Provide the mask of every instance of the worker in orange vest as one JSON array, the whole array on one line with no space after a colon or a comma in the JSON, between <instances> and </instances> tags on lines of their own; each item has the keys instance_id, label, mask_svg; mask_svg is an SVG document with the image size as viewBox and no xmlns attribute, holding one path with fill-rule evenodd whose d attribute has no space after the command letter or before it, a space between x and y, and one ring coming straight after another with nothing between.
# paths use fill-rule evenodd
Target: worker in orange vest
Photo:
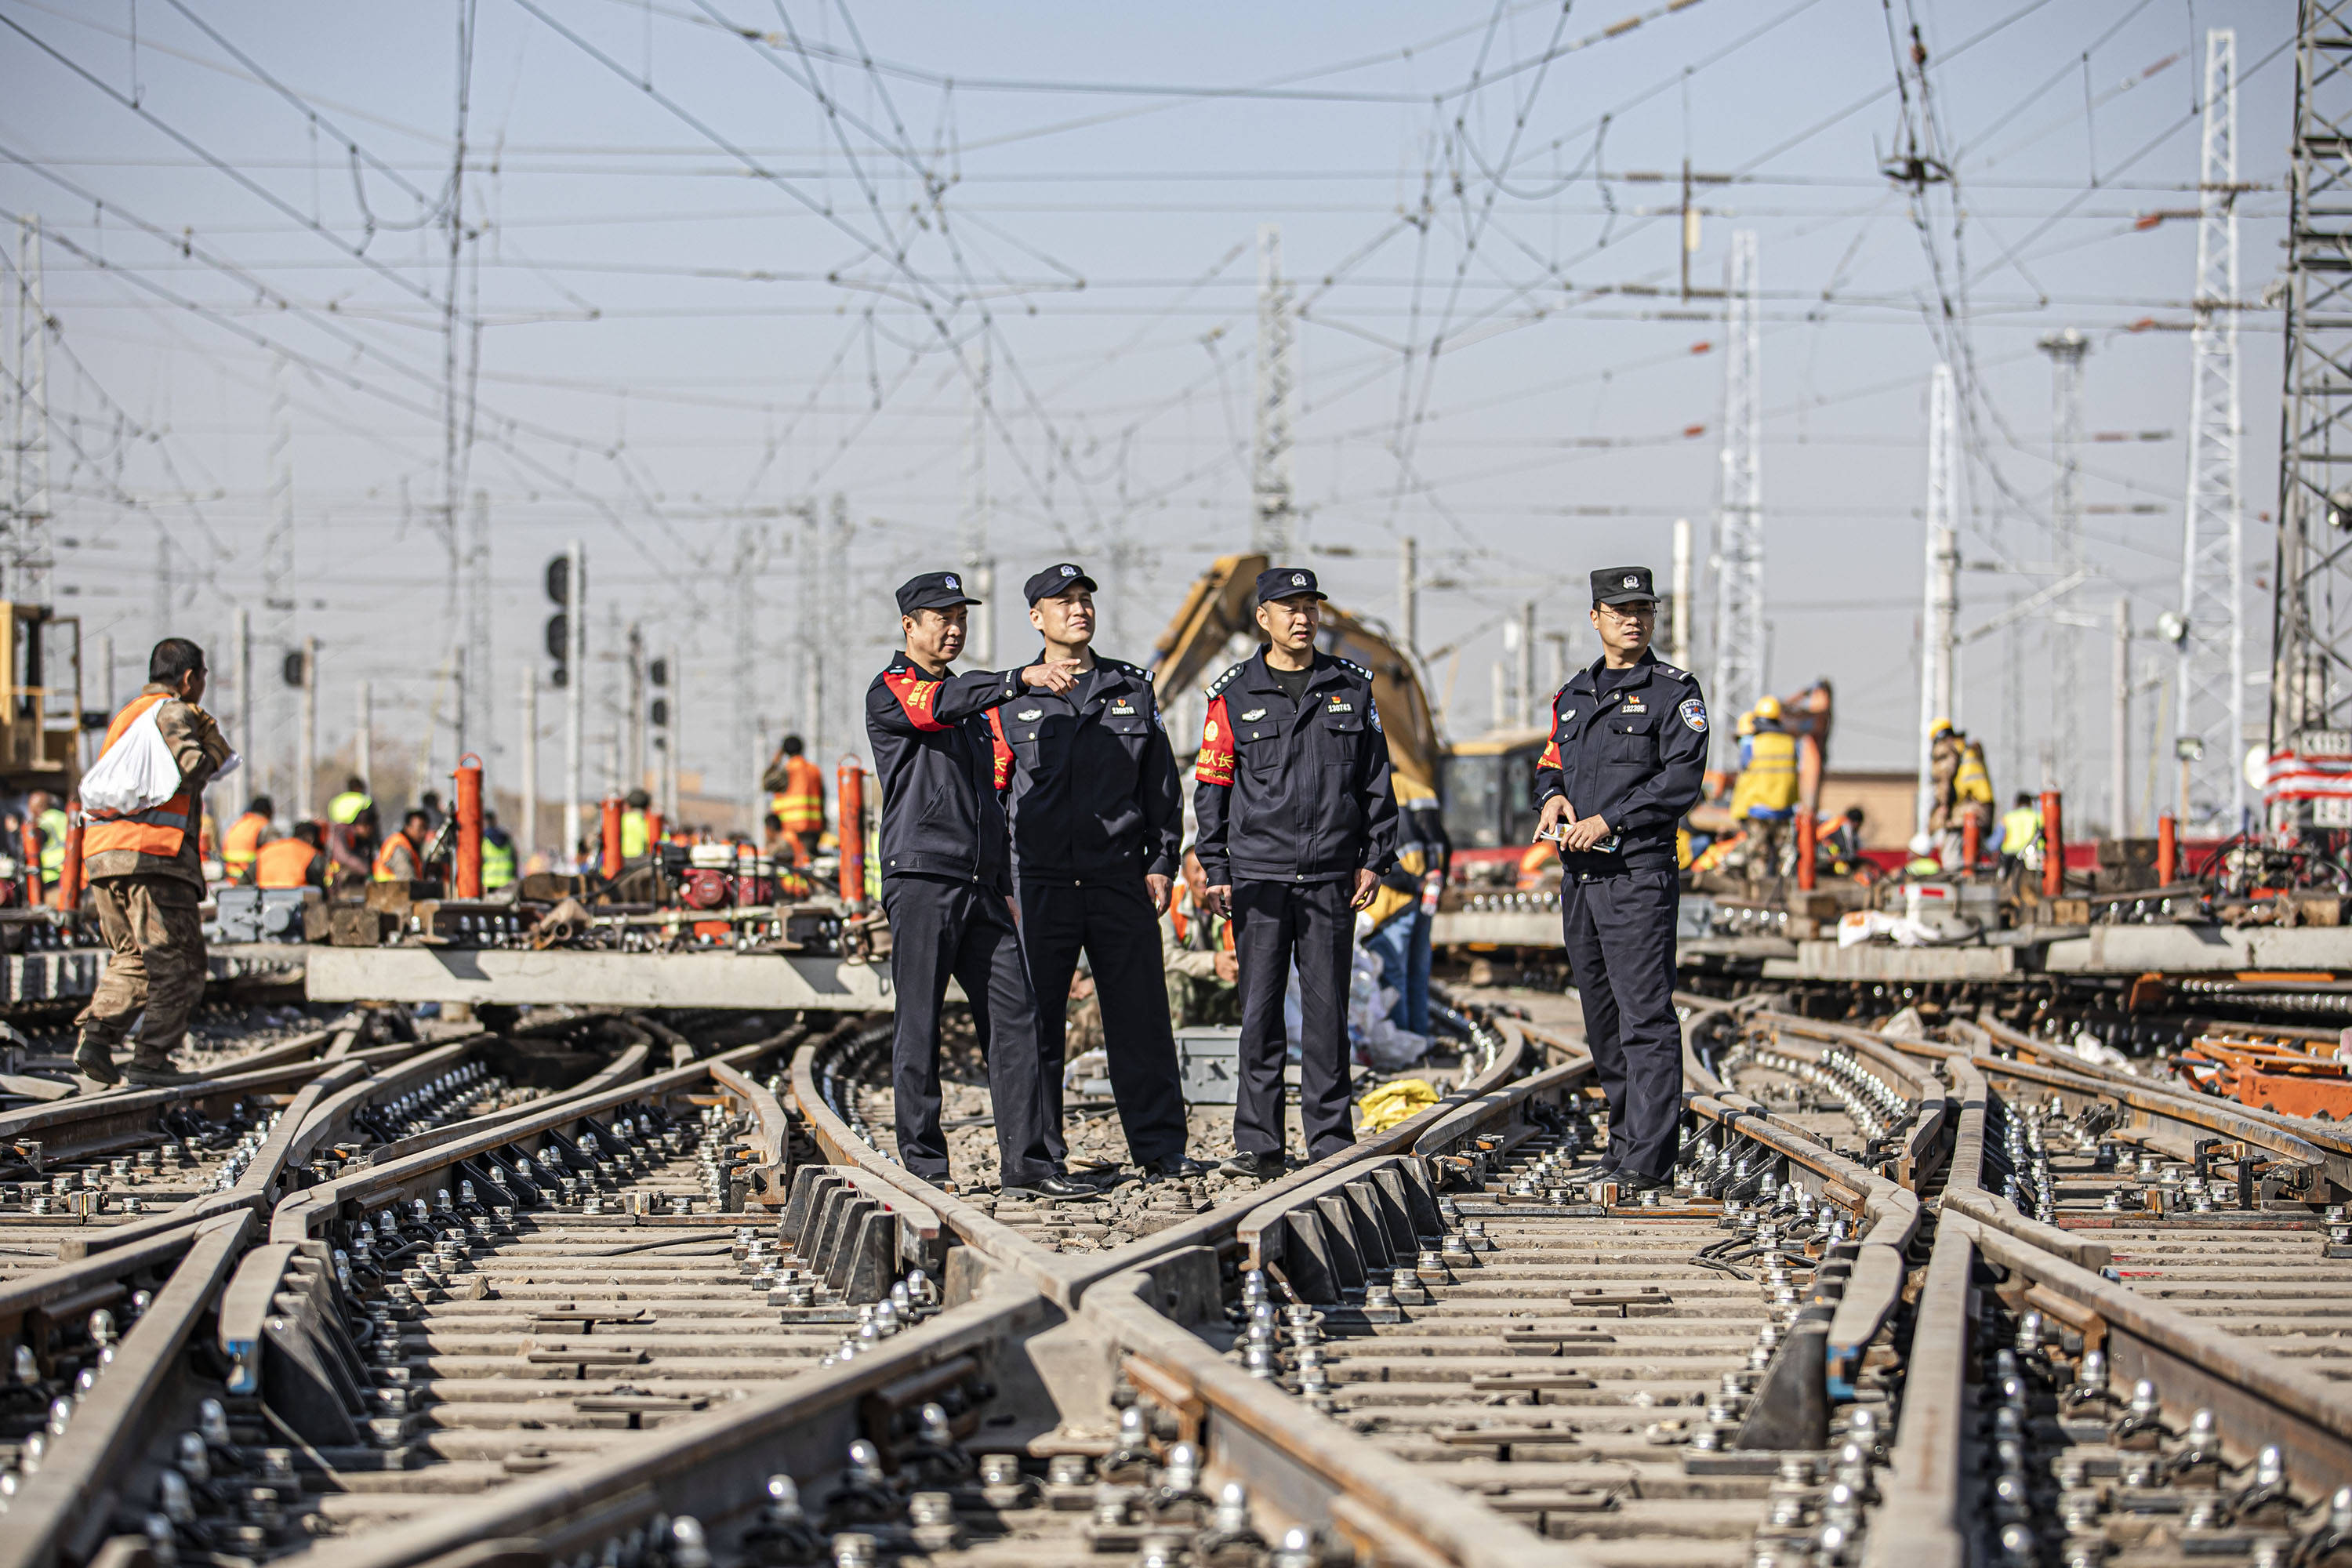
<instances>
[{"instance_id":1,"label":"worker in orange vest","mask_svg":"<svg viewBox=\"0 0 2352 1568\"><path fill-rule=\"evenodd\" d=\"M291 889L310 886L322 886L328 859L320 850L321 835L316 823L307 821L297 823L291 836L262 845L255 859L254 884L263 889Z\"/></svg>"},{"instance_id":2,"label":"worker in orange vest","mask_svg":"<svg viewBox=\"0 0 2352 1568\"><path fill-rule=\"evenodd\" d=\"M763 776L763 786L771 792L771 810L780 821L785 839L792 845L794 862L805 865L813 859L825 826L824 784L822 769L804 755L804 744L800 735L787 734Z\"/></svg>"},{"instance_id":3,"label":"worker in orange vest","mask_svg":"<svg viewBox=\"0 0 2352 1568\"><path fill-rule=\"evenodd\" d=\"M387 837L375 857L371 878L376 883L408 882L424 878L424 851L432 831L429 814L419 806L406 812L400 831Z\"/></svg>"},{"instance_id":4,"label":"worker in orange vest","mask_svg":"<svg viewBox=\"0 0 2352 1568\"><path fill-rule=\"evenodd\" d=\"M145 1015L127 1074L131 1083L156 1088L201 1081L202 1075L175 1071L171 1064L205 983L206 961L199 908L207 889L198 855L197 830L203 788L233 754L214 720L199 707L208 675L202 648L188 639L170 637L156 644L151 654L148 683L110 724L100 757L149 713L181 772L178 791L153 808L125 813L89 810L83 840L84 866L100 929L112 955L78 1021L79 1037L73 1063L84 1075L103 1085L122 1081L111 1050L125 1038L132 1016Z\"/></svg>"},{"instance_id":5,"label":"worker in orange vest","mask_svg":"<svg viewBox=\"0 0 2352 1568\"><path fill-rule=\"evenodd\" d=\"M236 883L250 883L257 853L265 841L274 816L274 804L268 796L261 795L252 798L244 814L232 823L222 837L221 858L227 880Z\"/></svg>"}]
</instances>

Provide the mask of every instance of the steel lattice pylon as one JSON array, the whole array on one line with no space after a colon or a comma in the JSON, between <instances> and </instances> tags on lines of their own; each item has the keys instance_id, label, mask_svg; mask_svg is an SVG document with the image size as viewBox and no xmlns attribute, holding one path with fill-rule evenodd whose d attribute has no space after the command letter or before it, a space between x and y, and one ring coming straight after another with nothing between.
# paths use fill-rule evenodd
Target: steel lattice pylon
<instances>
[{"instance_id":1,"label":"steel lattice pylon","mask_svg":"<svg viewBox=\"0 0 2352 1568\"><path fill-rule=\"evenodd\" d=\"M1757 235L1745 230L1735 232L1727 262L1726 289L1727 354L1720 508L1717 536L1714 678L1707 694L1712 709L1722 720L1713 730L1719 756L1730 753L1737 719L1753 709L1764 693L1763 547L1760 469L1760 359Z\"/></svg>"},{"instance_id":2,"label":"steel lattice pylon","mask_svg":"<svg viewBox=\"0 0 2352 1568\"><path fill-rule=\"evenodd\" d=\"M2220 819L2233 832L2243 819L2246 786L2240 761L2245 737L2245 647L2241 447L2242 426L2237 357L2238 258L2234 30L2215 28L2208 33L2196 281L2181 586L2178 736L2203 749L2184 765L2183 820L2203 826Z\"/></svg>"},{"instance_id":3,"label":"steel lattice pylon","mask_svg":"<svg viewBox=\"0 0 2352 1568\"><path fill-rule=\"evenodd\" d=\"M2352 724L2352 0L2300 0L2283 390L2280 528L2275 565L2273 667L2267 733L2272 758L2271 821L2276 826L2347 826L2345 795L2315 803L2280 793L2314 783L2312 773L2333 773ZM2296 760L2331 759L2315 769L2296 764Z\"/></svg>"},{"instance_id":4,"label":"steel lattice pylon","mask_svg":"<svg viewBox=\"0 0 2352 1568\"><path fill-rule=\"evenodd\" d=\"M1294 327L1289 291L1282 272L1280 227L1269 223L1259 230L1260 289L1255 380L1255 418L1253 470L1254 502L1252 548L1278 561L1287 560L1297 549L1293 479Z\"/></svg>"}]
</instances>

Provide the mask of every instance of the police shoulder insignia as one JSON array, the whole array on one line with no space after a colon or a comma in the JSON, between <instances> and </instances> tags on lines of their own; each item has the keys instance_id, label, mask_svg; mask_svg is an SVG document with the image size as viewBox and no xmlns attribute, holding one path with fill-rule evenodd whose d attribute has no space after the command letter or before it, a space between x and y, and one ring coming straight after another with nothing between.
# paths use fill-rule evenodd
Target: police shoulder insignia
<instances>
[{"instance_id":1,"label":"police shoulder insignia","mask_svg":"<svg viewBox=\"0 0 2352 1568\"><path fill-rule=\"evenodd\" d=\"M1671 678L1686 680L1691 679L1687 672L1659 660L1654 667L1661 673Z\"/></svg>"},{"instance_id":2,"label":"police shoulder insignia","mask_svg":"<svg viewBox=\"0 0 2352 1568\"><path fill-rule=\"evenodd\" d=\"M1678 710L1685 724L1695 732L1705 734L1707 727L1707 721L1703 702L1696 698L1683 700Z\"/></svg>"},{"instance_id":3,"label":"police shoulder insignia","mask_svg":"<svg viewBox=\"0 0 2352 1568\"><path fill-rule=\"evenodd\" d=\"M1243 672L1246 666L1246 662L1233 666L1216 679L1205 690L1205 695L1213 698L1218 695Z\"/></svg>"},{"instance_id":4,"label":"police shoulder insignia","mask_svg":"<svg viewBox=\"0 0 2352 1568\"><path fill-rule=\"evenodd\" d=\"M1333 656L1339 664L1369 681L1372 679L1371 672L1366 668L1351 660L1340 656Z\"/></svg>"}]
</instances>

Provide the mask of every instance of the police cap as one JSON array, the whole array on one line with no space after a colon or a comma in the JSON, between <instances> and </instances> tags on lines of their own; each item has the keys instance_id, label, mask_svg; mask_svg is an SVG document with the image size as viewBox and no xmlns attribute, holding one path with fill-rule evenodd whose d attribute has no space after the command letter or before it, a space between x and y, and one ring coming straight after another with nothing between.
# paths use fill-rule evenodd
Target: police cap
<instances>
[{"instance_id":1,"label":"police cap","mask_svg":"<svg viewBox=\"0 0 2352 1568\"><path fill-rule=\"evenodd\" d=\"M1622 566L1600 569L1591 573L1592 599L1595 605L1622 604L1639 600L1656 601L1651 569L1639 566Z\"/></svg>"},{"instance_id":2,"label":"police cap","mask_svg":"<svg viewBox=\"0 0 2352 1568\"><path fill-rule=\"evenodd\" d=\"M1098 584L1074 563L1063 563L1046 568L1029 578L1024 586L1025 601L1032 605L1045 598L1056 596L1073 587L1080 587L1090 593L1098 592Z\"/></svg>"},{"instance_id":3,"label":"police cap","mask_svg":"<svg viewBox=\"0 0 2352 1568\"><path fill-rule=\"evenodd\" d=\"M960 574L952 572L921 574L900 585L895 594L901 616L909 616L921 609L943 609L961 605L980 604L983 601L964 593Z\"/></svg>"},{"instance_id":4,"label":"police cap","mask_svg":"<svg viewBox=\"0 0 2352 1568\"><path fill-rule=\"evenodd\" d=\"M1295 596L1307 595L1322 601L1328 598L1318 590L1315 573L1308 569L1284 566L1271 568L1259 574L1255 582L1255 601L1264 604Z\"/></svg>"}]
</instances>

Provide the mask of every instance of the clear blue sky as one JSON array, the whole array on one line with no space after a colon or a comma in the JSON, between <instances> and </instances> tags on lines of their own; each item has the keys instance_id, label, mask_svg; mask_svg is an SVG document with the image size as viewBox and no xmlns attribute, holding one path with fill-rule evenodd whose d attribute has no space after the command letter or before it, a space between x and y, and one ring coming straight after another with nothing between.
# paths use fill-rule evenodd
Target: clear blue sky
<instances>
[{"instance_id":1,"label":"clear blue sky","mask_svg":"<svg viewBox=\"0 0 2352 1568\"><path fill-rule=\"evenodd\" d=\"M1957 154L1966 223L1938 192L1918 211L1877 173L1900 128L1888 11L1874 0L1582 5L1107 7L486 0L475 14L457 335L461 372L480 323L474 437L460 483L488 494L499 609L497 768L510 768L519 672L541 666L540 566L574 533L589 541L600 642L615 613L687 651L688 767L739 780L732 616L751 563L751 720L810 726L796 646L806 625L833 653L828 743L855 740L853 705L895 633L888 586L959 554L977 368L988 346L987 479L1005 658L1024 653L1012 585L1054 559L1127 564L1103 646L1140 659L1191 577L1247 536L1257 226L1276 222L1300 301L1297 489L1316 563L1351 608L1393 614L1396 541L1417 537L1429 576L1421 637L1454 734L1484 729L1501 625L1525 598L1587 658L1584 573L1627 560L1664 565L1671 519L1716 514L1724 359L1714 302L1676 300L1678 171L1708 173L1694 281L1715 287L1734 230L1758 232L1765 297L1762 381L1772 684L1838 679L1842 763L1904 765L1913 751L1932 251L1971 308L1984 441L1968 484L1969 562L2047 563L2050 373L2034 339L2070 324L2088 333L2085 429L2166 435L2085 451L2096 612L2128 593L2143 626L2177 596L2194 223L2146 216L2195 206L2204 29L2238 28L2242 296L2277 276L2291 86L2291 7L2173 0L1916 5L1938 126ZM53 353L60 580L127 650L157 634L157 537L170 540L173 630L217 639L236 602L257 605L270 489L271 364L282 352L297 521L294 632L322 638L330 741L364 674L391 731L418 738L451 633L441 402L458 14L450 7L0 3L0 208L44 220ZM2249 552L2266 585L2275 471L2279 316L2252 310L2242 333ZM847 581L812 595L789 506L840 493L855 527ZM1995 742L1997 783L2012 781L1997 637L1970 651L1959 717ZM2105 780L2107 647L2085 643L2084 784ZM1971 571L1961 621L1973 626L2045 578ZM2053 721L2029 637L2024 749Z\"/></svg>"}]
</instances>

